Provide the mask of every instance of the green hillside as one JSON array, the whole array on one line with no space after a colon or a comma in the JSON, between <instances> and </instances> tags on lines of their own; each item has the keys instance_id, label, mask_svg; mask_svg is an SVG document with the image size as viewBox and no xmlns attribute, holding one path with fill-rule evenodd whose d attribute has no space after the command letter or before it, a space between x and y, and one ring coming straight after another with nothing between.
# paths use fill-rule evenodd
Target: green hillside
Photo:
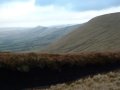
<instances>
[{"instance_id":1,"label":"green hillside","mask_svg":"<svg viewBox=\"0 0 120 90\"><path fill-rule=\"evenodd\" d=\"M47 47L50 44L60 38L67 34L79 26L80 25L70 25L72 26L68 26L54 27L41 27L41 26L33 28L0 28L0 51L5 52L21 52L26 51L24 52L34 51L38 51L42 49Z\"/></svg>"},{"instance_id":2,"label":"green hillside","mask_svg":"<svg viewBox=\"0 0 120 90\"><path fill-rule=\"evenodd\" d=\"M73 52L88 51L115 51L120 50L120 14L119 12L117 13L113 13L100 16L96 17L92 19L86 23L82 25L82 26L70 33L59 40L51 45L45 50L46 52L59 53Z\"/></svg>"}]
</instances>

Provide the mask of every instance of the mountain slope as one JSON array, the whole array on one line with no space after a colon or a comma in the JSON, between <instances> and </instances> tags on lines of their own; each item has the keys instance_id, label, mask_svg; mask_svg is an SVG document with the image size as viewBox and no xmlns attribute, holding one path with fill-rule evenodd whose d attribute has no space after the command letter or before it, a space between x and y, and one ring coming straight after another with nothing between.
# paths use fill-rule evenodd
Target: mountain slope
<instances>
[{"instance_id":1,"label":"mountain slope","mask_svg":"<svg viewBox=\"0 0 120 90\"><path fill-rule=\"evenodd\" d=\"M51 45L45 50L46 52L59 53L73 52L88 51L113 51L120 50L120 13L110 13L112 14L108 14L96 17L87 22L77 29L65 36L61 39Z\"/></svg>"},{"instance_id":2,"label":"mountain slope","mask_svg":"<svg viewBox=\"0 0 120 90\"><path fill-rule=\"evenodd\" d=\"M39 50L38 51L44 48L53 42L70 32L79 26L80 25L72 25L74 26L59 27L61 28L53 27L41 27L41 26L34 28L1 28L0 31L0 51L12 51L16 52L23 51L35 51Z\"/></svg>"}]
</instances>

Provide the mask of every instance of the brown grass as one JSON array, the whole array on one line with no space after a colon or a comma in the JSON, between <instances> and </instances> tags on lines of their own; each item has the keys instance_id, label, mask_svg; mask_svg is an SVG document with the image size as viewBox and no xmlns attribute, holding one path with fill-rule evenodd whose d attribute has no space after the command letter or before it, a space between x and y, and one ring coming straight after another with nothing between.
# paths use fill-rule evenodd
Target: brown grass
<instances>
[{"instance_id":1,"label":"brown grass","mask_svg":"<svg viewBox=\"0 0 120 90\"><path fill-rule=\"evenodd\" d=\"M120 71L115 71L107 73L103 74L99 74L92 77L91 76L81 79L75 81L69 84L67 83L59 84L50 86L49 88L43 89L36 88L32 89L25 89L28 90L120 90Z\"/></svg>"},{"instance_id":2,"label":"brown grass","mask_svg":"<svg viewBox=\"0 0 120 90\"><path fill-rule=\"evenodd\" d=\"M25 88L31 88L48 86L59 83L71 82L72 81L80 79L78 78L83 78L90 75L91 76L95 75L96 74L106 72L120 68L120 52L92 52L88 53L84 52L86 53L72 54L49 54L29 53L0 53L0 89L3 90L9 90L7 89L14 90L21 90ZM69 90L73 90L71 89L66 89ZM62 89L58 89L56 90L60 90ZM82 90L86 90L88 89L84 89Z\"/></svg>"},{"instance_id":3,"label":"brown grass","mask_svg":"<svg viewBox=\"0 0 120 90\"><path fill-rule=\"evenodd\" d=\"M116 63L114 64L120 64L120 52L96 52L98 53L93 52L91 53L87 53L71 54L61 54L63 55L55 54L46 54L30 53L0 53L0 67L2 68L6 68L18 70L23 70L24 72L24 68L30 69L33 68L38 67L42 69L48 67L50 69L56 69L60 70L63 66L71 67L76 66L82 67L93 66L103 66L112 64Z\"/></svg>"}]
</instances>

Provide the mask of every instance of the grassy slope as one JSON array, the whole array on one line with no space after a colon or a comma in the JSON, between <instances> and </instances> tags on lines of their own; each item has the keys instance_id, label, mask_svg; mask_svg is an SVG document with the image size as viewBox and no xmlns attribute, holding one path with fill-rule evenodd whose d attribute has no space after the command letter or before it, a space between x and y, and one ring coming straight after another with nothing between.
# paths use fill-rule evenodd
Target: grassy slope
<instances>
[{"instance_id":1,"label":"grassy slope","mask_svg":"<svg viewBox=\"0 0 120 90\"><path fill-rule=\"evenodd\" d=\"M74 31L70 33L64 37L60 40L59 40L55 43L54 43L49 47L46 50L46 52L60 53L64 52L71 52L88 51L113 51L120 50L120 13L114 13L110 14L104 15L97 17L93 18L93 19L86 23L85 24Z\"/></svg>"},{"instance_id":2,"label":"grassy slope","mask_svg":"<svg viewBox=\"0 0 120 90\"><path fill-rule=\"evenodd\" d=\"M56 85L52 85L50 88L42 89L36 88L36 89L34 88L33 90L120 90L120 71L112 71L112 72L101 74L96 75L91 77L91 76L81 79L80 79L69 84L67 83L60 84ZM29 89L31 90L33 89Z\"/></svg>"},{"instance_id":3,"label":"grassy slope","mask_svg":"<svg viewBox=\"0 0 120 90\"><path fill-rule=\"evenodd\" d=\"M83 68L90 67L97 67L102 66L115 64L115 65L120 63L120 52L88 52L90 53L85 52L87 53L70 54L47 54L31 53L0 53L0 69L3 68L14 70L18 70L18 71L23 69L24 72L24 67L27 67L29 70L34 68L38 68L42 69L47 68L50 70L52 69L54 70L58 70L58 71L63 69L66 68L79 67Z\"/></svg>"},{"instance_id":4,"label":"grassy slope","mask_svg":"<svg viewBox=\"0 0 120 90\"><path fill-rule=\"evenodd\" d=\"M111 71L113 70L120 69L120 52L91 52L93 53L88 53L70 54L61 54L63 55L55 54L47 54L29 53L19 53L21 54L15 53L0 53L0 89L3 90L9 90L7 89L14 90L21 90L27 88L31 88L40 87L40 88L51 85L52 84L69 82L70 81L77 80L86 76L93 75L98 73ZM72 90L71 84L70 87ZM85 88L85 87L86 86L82 87Z\"/></svg>"}]
</instances>

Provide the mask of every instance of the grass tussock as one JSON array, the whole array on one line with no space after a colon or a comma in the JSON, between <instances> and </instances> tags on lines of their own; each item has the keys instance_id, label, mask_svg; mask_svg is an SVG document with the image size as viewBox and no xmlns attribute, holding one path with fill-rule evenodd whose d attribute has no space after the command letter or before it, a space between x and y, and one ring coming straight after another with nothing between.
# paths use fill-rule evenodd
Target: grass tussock
<instances>
[{"instance_id":1,"label":"grass tussock","mask_svg":"<svg viewBox=\"0 0 120 90\"><path fill-rule=\"evenodd\" d=\"M112 72L111 72L103 74L98 74L94 76L91 77L91 76L81 79L75 81L69 84L67 83L59 84L50 86L49 88L43 89L38 88L30 89L27 90L120 90L120 71L114 71Z\"/></svg>"}]
</instances>

